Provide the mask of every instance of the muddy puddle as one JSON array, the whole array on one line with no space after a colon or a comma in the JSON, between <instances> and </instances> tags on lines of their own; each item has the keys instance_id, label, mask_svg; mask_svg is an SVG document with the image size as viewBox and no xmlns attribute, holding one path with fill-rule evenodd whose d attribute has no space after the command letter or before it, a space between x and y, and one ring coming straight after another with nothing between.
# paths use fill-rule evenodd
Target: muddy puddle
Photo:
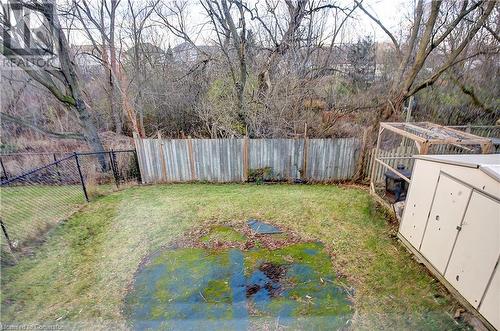
<instances>
[{"instance_id":1,"label":"muddy puddle","mask_svg":"<svg viewBox=\"0 0 500 331\"><path fill-rule=\"evenodd\" d=\"M335 276L329 256L321 243L292 241L288 244L272 245L273 238L267 237L248 238L245 234L226 228L218 227L211 231L224 233L209 233L199 238L202 244L165 250L149 258L140 268L125 300L125 314L134 329L235 329L239 330L287 327L303 329L338 329L347 326L353 313L349 298L350 294ZM219 244L223 238L238 238L237 245ZM208 238L218 238L214 246ZM287 241L280 237L280 243Z\"/></svg>"}]
</instances>

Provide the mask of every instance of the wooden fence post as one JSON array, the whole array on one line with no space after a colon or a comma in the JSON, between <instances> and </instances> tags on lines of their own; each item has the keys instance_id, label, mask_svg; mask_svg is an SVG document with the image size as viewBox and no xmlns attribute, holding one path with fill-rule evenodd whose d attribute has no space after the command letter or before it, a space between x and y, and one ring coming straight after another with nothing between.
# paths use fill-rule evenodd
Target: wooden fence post
<instances>
[{"instance_id":1,"label":"wooden fence post","mask_svg":"<svg viewBox=\"0 0 500 331\"><path fill-rule=\"evenodd\" d=\"M362 140L359 153L355 171L354 173L353 180L355 181L364 179L365 169L366 163L366 159L368 152L367 139L368 141L368 129L365 128L363 133Z\"/></svg>"},{"instance_id":2,"label":"wooden fence post","mask_svg":"<svg viewBox=\"0 0 500 331\"><path fill-rule=\"evenodd\" d=\"M308 151L308 147L307 128L307 123L305 123L304 128L304 143L303 162L303 173L301 177L304 177L300 179L307 179L307 165Z\"/></svg>"},{"instance_id":3,"label":"wooden fence post","mask_svg":"<svg viewBox=\"0 0 500 331\"><path fill-rule=\"evenodd\" d=\"M164 153L163 148L163 144L160 131L157 132L157 133L159 149L160 149L160 155L162 167L162 176L161 181L168 182L167 173L167 167Z\"/></svg>"},{"instance_id":4,"label":"wooden fence post","mask_svg":"<svg viewBox=\"0 0 500 331\"><path fill-rule=\"evenodd\" d=\"M243 140L243 155L242 159L243 163L243 181L246 182L248 181L249 163L249 144L248 135L245 135L244 139Z\"/></svg>"},{"instance_id":5,"label":"wooden fence post","mask_svg":"<svg viewBox=\"0 0 500 331\"><path fill-rule=\"evenodd\" d=\"M187 139L188 145L188 149L189 157L191 172L191 179L192 181L196 180L195 164L195 160L193 150L192 141L191 136L188 136L188 141Z\"/></svg>"},{"instance_id":6,"label":"wooden fence post","mask_svg":"<svg viewBox=\"0 0 500 331\"><path fill-rule=\"evenodd\" d=\"M378 157L380 144L381 136L382 133L384 128L380 125L379 128L375 150L373 152L373 162L371 174L370 179L370 189L371 193L375 193L375 180L376 182L375 175L376 171L378 167L377 159Z\"/></svg>"}]
</instances>

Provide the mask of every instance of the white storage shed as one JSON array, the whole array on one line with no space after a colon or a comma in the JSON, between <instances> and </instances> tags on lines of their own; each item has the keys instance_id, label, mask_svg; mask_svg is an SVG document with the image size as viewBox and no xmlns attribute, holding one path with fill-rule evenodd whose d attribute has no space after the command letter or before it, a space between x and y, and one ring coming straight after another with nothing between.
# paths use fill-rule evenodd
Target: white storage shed
<instances>
[{"instance_id":1,"label":"white storage shed","mask_svg":"<svg viewBox=\"0 0 500 331\"><path fill-rule=\"evenodd\" d=\"M424 155L416 156L410 185L398 236L411 251L416 254L434 275L460 300L462 304L478 315L489 328L500 329L500 267L498 266L500 257L500 153L487 155Z\"/></svg>"}]
</instances>

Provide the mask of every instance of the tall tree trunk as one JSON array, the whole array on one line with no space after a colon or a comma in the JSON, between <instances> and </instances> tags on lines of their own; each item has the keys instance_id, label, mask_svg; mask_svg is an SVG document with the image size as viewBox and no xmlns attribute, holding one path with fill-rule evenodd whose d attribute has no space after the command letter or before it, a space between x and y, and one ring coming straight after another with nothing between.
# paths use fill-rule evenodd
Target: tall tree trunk
<instances>
[{"instance_id":1,"label":"tall tree trunk","mask_svg":"<svg viewBox=\"0 0 500 331\"><path fill-rule=\"evenodd\" d=\"M289 0L285 0L287 5L290 19L286 30L280 43L274 48L258 74L258 87L259 95L265 96L271 87L271 81L274 68L279 59L280 56L284 56L294 45L297 31L300 26L302 21L306 15L306 7L309 1L310 0L298 0L295 4Z\"/></svg>"},{"instance_id":2,"label":"tall tree trunk","mask_svg":"<svg viewBox=\"0 0 500 331\"><path fill-rule=\"evenodd\" d=\"M75 108L82 128L85 139L93 151L98 152L104 152L104 148L100 139L97 132L97 129L94 124L91 117L86 104L81 97L76 99L76 104ZM106 163L104 155L99 155L99 160L101 164L106 168Z\"/></svg>"},{"instance_id":3,"label":"tall tree trunk","mask_svg":"<svg viewBox=\"0 0 500 331\"><path fill-rule=\"evenodd\" d=\"M115 132L118 134L122 134L122 126L123 126L121 113L118 107L116 107L114 90L115 90L113 77L113 72L116 73L118 69L117 68L116 46L115 43L115 22L116 14L117 0L111 0L110 26L110 30L109 34L110 62L111 70L109 79L110 87L109 97L110 99L110 107L113 118L115 125ZM107 56L107 54L103 54L103 56Z\"/></svg>"},{"instance_id":4,"label":"tall tree trunk","mask_svg":"<svg viewBox=\"0 0 500 331\"><path fill-rule=\"evenodd\" d=\"M46 15L47 19L54 29L56 38L55 43L58 52L61 69L62 74L63 74L73 101L72 103L79 119L85 139L94 152L104 152L104 148L98 134L97 129L90 115L87 105L84 100L77 73L76 68L70 57L68 43L60 24L56 10L56 5L54 0L47 0L47 2L53 5L54 11L53 15ZM107 163L104 154L98 154L98 159L102 169L107 169Z\"/></svg>"},{"instance_id":5,"label":"tall tree trunk","mask_svg":"<svg viewBox=\"0 0 500 331\"><path fill-rule=\"evenodd\" d=\"M237 51L239 62L239 76L238 80L235 84L236 95L238 104L238 120L242 125L247 126L244 98L245 89L247 78L247 61L246 57L247 49L247 37L246 24L244 14L244 9L242 3L239 1L234 2L238 8L240 15L241 34L238 33L236 26L227 4L226 0L221 2L224 14L234 46Z\"/></svg>"},{"instance_id":6,"label":"tall tree trunk","mask_svg":"<svg viewBox=\"0 0 500 331\"><path fill-rule=\"evenodd\" d=\"M123 109L129 120L132 126L132 130L137 133L141 137L145 137L144 132L142 131L137 118L137 115L131 102L128 89L129 89L127 76L118 67L118 73L117 77L120 84L121 97L122 101L122 105Z\"/></svg>"},{"instance_id":7,"label":"tall tree trunk","mask_svg":"<svg viewBox=\"0 0 500 331\"><path fill-rule=\"evenodd\" d=\"M239 81L236 86L238 101L238 119L243 125L247 125L244 99L245 89L247 78L247 69L245 52L245 42L243 41L240 47L244 49L241 51L240 60L240 72ZM243 37L242 40L246 40Z\"/></svg>"},{"instance_id":8,"label":"tall tree trunk","mask_svg":"<svg viewBox=\"0 0 500 331\"><path fill-rule=\"evenodd\" d=\"M115 89L113 75L113 69L112 69L108 54L108 49L105 45L107 44L105 39L103 36L102 41L102 58L105 68L104 72L104 76L106 83L107 87L105 88L106 94L108 101L110 112L113 122L115 131L118 135L122 133L122 120L119 108L116 106L115 93Z\"/></svg>"},{"instance_id":9,"label":"tall tree trunk","mask_svg":"<svg viewBox=\"0 0 500 331\"><path fill-rule=\"evenodd\" d=\"M465 1L460 12L457 16L437 38L435 27L441 7L442 1L438 0L431 2L431 8L429 16L425 21L424 30L416 49L416 54L409 70L399 77L402 78L395 81L386 106L384 110L380 112L377 122L390 119L401 114L405 100L419 91L434 84L441 75L452 67L457 64L457 59L461 54L477 33L486 23L488 18L495 7L496 1L490 1L485 3L486 6L480 11L480 15L475 21L471 22L470 29L466 30L465 35L459 43L457 47L444 57L444 62L441 66L434 68L432 74L428 77L417 83L417 75L421 74L427 59L431 52L438 47L453 30L458 28L459 23L471 12L480 6L482 2L480 1L468 7ZM415 26L411 36L416 36L417 26L422 17L422 9L420 1L417 7ZM411 46L408 52L412 52L413 44L416 44L415 40L410 40ZM408 63L408 59L403 62L401 66L403 71ZM407 53L408 58L411 53Z\"/></svg>"},{"instance_id":10,"label":"tall tree trunk","mask_svg":"<svg viewBox=\"0 0 500 331\"><path fill-rule=\"evenodd\" d=\"M144 110L143 95L142 91L143 87L143 82L146 81L144 72L146 71L145 66L143 66L145 59L141 58L140 45L140 38L138 35L136 26L134 20L134 54L135 66L136 78L138 81L137 88L138 86L138 94L136 99L137 101L135 104L139 118L138 123L138 127L141 132L145 134L144 123Z\"/></svg>"},{"instance_id":11,"label":"tall tree trunk","mask_svg":"<svg viewBox=\"0 0 500 331\"><path fill-rule=\"evenodd\" d=\"M115 132L118 134L122 134L123 130L122 116L119 107L117 107L115 97L115 90L114 83L111 70L108 71L109 77L109 83L108 98L110 106L110 111L113 117Z\"/></svg>"},{"instance_id":12,"label":"tall tree trunk","mask_svg":"<svg viewBox=\"0 0 500 331\"><path fill-rule=\"evenodd\" d=\"M34 53L30 53L26 54L26 48L23 53L16 51L21 48L19 46L12 48L10 42L5 42L14 40L10 34L16 32L3 30L4 36L0 50L3 55L14 64L23 69L25 73L40 84L48 89L56 99L65 104L71 106L71 110L74 111L83 132L83 137L87 143L94 152L104 152L104 148L98 134L95 124L92 120L88 107L84 100L84 98L77 73L75 64L71 60L68 42L60 24L57 12L55 0L43 0L40 2L34 2L33 6L44 18L43 24L51 35L53 40L59 62L60 69L55 67L48 68L44 66L39 65L39 56ZM107 170L107 164L106 159L103 154L99 154L98 158L102 168ZM34 31L28 31L31 35ZM49 74L48 70L54 71Z\"/></svg>"}]
</instances>

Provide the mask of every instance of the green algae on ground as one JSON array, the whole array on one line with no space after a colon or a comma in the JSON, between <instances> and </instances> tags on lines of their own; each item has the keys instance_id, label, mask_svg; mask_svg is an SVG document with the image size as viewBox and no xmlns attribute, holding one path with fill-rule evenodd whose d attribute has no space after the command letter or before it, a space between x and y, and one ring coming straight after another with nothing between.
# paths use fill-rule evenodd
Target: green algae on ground
<instances>
[{"instance_id":1,"label":"green algae on ground","mask_svg":"<svg viewBox=\"0 0 500 331\"><path fill-rule=\"evenodd\" d=\"M216 251L193 248L185 248L164 251L151 259L138 273L133 288L125 299L126 313L135 328L194 328L198 327L211 328L245 328L253 321L260 318L273 318L282 325L312 328L339 328L347 324L353 313L348 297L349 293L339 285L332 270L330 259L320 243L301 243L274 250L256 248L246 251L234 249Z\"/></svg>"},{"instance_id":2,"label":"green algae on ground","mask_svg":"<svg viewBox=\"0 0 500 331\"><path fill-rule=\"evenodd\" d=\"M222 302L229 303L231 302L231 290L230 285L228 280L220 279L216 279L209 281L207 285L203 291L203 297L207 302L212 303Z\"/></svg>"},{"instance_id":3,"label":"green algae on ground","mask_svg":"<svg viewBox=\"0 0 500 331\"><path fill-rule=\"evenodd\" d=\"M248 239L244 235L227 226L215 226L211 228L209 233L201 238L201 241L205 243L218 241L221 242L232 242L239 243L244 242Z\"/></svg>"},{"instance_id":4,"label":"green algae on ground","mask_svg":"<svg viewBox=\"0 0 500 331\"><path fill-rule=\"evenodd\" d=\"M181 184L169 185L150 185L126 189L97 199L56 228L34 255L24 257L14 266L2 268L1 304L2 322L7 324L55 322L87 322L99 329L125 329L114 325L124 323L123 304L125 292L144 256L172 243L184 233L209 220L219 224L227 224L252 217L263 219L291 233L299 233L305 238L322 240L332 254L333 269L349 278L349 285L355 286L354 304L356 315L352 325L354 329L451 330L464 328L464 323L452 317L460 304L392 237L392 226L388 226L385 217L378 212L372 199L366 190L353 186L311 185ZM266 325L263 317L250 323L257 329L276 329L276 321L272 320ZM56 187L50 187L39 197L48 196ZM270 302L280 305L278 296ZM112 323L113 327L106 328L107 323ZM267 247L259 241L255 244Z\"/></svg>"}]
</instances>

